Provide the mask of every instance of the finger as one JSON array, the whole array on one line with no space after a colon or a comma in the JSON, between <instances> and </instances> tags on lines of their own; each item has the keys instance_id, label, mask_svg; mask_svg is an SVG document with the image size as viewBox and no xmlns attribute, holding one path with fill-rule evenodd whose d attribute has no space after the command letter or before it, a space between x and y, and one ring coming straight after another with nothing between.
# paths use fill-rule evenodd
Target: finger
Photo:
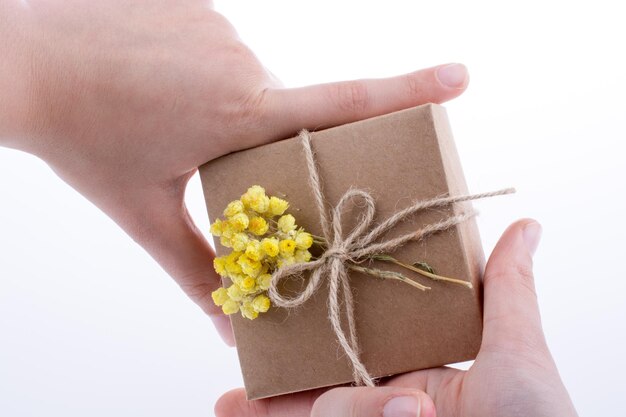
<instances>
[{"instance_id":1,"label":"finger","mask_svg":"<svg viewBox=\"0 0 626 417\"><path fill-rule=\"evenodd\" d=\"M358 388L335 388L321 395L315 402L312 408L311 417L435 417L435 406L429 396L422 391L408 388L384 387L360 387Z\"/></svg>"},{"instance_id":2,"label":"finger","mask_svg":"<svg viewBox=\"0 0 626 417\"><path fill-rule=\"evenodd\" d=\"M456 97L465 90L469 81L467 69L461 64L450 64L430 68L399 76L383 79L370 79L332 83L291 89L267 89L264 103L267 120L271 123L275 138L287 137L304 128L315 129L330 127L403 109L430 102L441 103Z\"/></svg>"},{"instance_id":3,"label":"finger","mask_svg":"<svg viewBox=\"0 0 626 417\"><path fill-rule=\"evenodd\" d=\"M545 349L545 340L542 331L532 269L532 257L541 237L541 226L534 220L527 219L516 222L507 229L496 246L487 265L484 277L484 333L481 351L521 352L528 350Z\"/></svg>"},{"instance_id":4,"label":"finger","mask_svg":"<svg viewBox=\"0 0 626 417\"><path fill-rule=\"evenodd\" d=\"M218 333L227 345L236 346L230 320L213 301L211 293L221 286L221 279L215 271L213 264L215 253L193 221L184 205L178 218L170 218L160 231L160 235L162 242L158 252L157 259L171 275L188 297L198 305L211 319Z\"/></svg>"},{"instance_id":5,"label":"finger","mask_svg":"<svg viewBox=\"0 0 626 417\"><path fill-rule=\"evenodd\" d=\"M227 393L218 400L215 409L216 417L372 417L434 417L436 413L432 399L422 391L410 388L394 387L358 388L350 387L348 388L337 388L326 391L318 390L276 397L270 399L247 401L243 390L235 390Z\"/></svg>"},{"instance_id":6,"label":"finger","mask_svg":"<svg viewBox=\"0 0 626 417\"><path fill-rule=\"evenodd\" d=\"M462 371L448 367L440 367L410 372L394 376L384 381L382 385L394 387L404 387L416 389L424 391L437 404L443 397L447 397L446 389L455 387L454 381Z\"/></svg>"},{"instance_id":7,"label":"finger","mask_svg":"<svg viewBox=\"0 0 626 417\"><path fill-rule=\"evenodd\" d=\"M226 393L219 398L215 406L215 417L310 417L312 405L315 401L327 389L319 389L285 395L264 399L248 401L244 389L235 389Z\"/></svg>"},{"instance_id":8,"label":"finger","mask_svg":"<svg viewBox=\"0 0 626 417\"><path fill-rule=\"evenodd\" d=\"M210 316L219 334L228 345L235 346L229 318L212 301L211 293L221 285L221 281L213 267L214 252L189 215L183 200L184 186L177 190L144 190L132 196L140 203L135 205L128 201L125 207L138 207L139 213L126 213L122 216L111 216L120 219L119 223L163 268L178 284L184 292Z\"/></svg>"}]
</instances>

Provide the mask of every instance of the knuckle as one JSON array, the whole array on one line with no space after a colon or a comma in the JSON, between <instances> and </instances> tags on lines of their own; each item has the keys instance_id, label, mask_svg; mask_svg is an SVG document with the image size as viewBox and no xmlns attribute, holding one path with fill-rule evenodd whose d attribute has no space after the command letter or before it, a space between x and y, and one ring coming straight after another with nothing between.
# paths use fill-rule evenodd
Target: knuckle
<instances>
[{"instance_id":1,"label":"knuckle","mask_svg":"<svg viewBox=\"0 0 626 417\"><path fill-rule=\"evenodd\" d=\"M363 81L349 81L336 84L334 89L331 89L332 99L339 109L352 113L361 113L368 109L369 103L369 94L367 86Z\"/></svg>"},{"instance_id":2,"label":"knuckle","mask_svg":"<svg viewBox=\"0 0 626 417\"><path fill-rule=\"evenodd\" d=\"M232 81L220 87L228 94L222 109L228 120L235 125L242 124L248 128L257 127L259 122L265 114L269 88L266 81L267 73L260 66L253 52L244 44L240 42L232 42L222 47L223 61L230 64L225 66L233 69L230 74Z\"/></svg>"},{"instance_id":3,"label":"knuckle","mask_svg":"<svg viewBox=\"0 0 626 417\"><path fill-rule=\"evenodd\" d=\"M516 361L523 361L529 363L536 361L540 362L550 358L549 352L546 341L536 323L520 323L514 328L499 328L499 337L488 341L484 341L481 347L481 352L491 355L512 355ZM485 327L493 326L494 322L499 321L501 322L509 319L509 317L493 318L485 323Z\"/></svg>"},{"instance_id":4,"label":"knuckle","mask_svg":"<svg viewBox=\"0 0 626 417\"><path fill-rule=\"evenodd\" d=\"M518 279L519 284L521 289L526 290L532 297L536 299L537 297L536 291L534 283L534 275L531 266L518 264L514 266L515 275Z\"/></svg>"},{"instance_id":5,"label":"knuckle","mask_svg":"<svg viewBox=\"0 0 626 417\"><path fill-rule=\"evenodd\" d=\"M423 82L422 84L422 79L419 74L412 73L414 74L409 74L405 75L405 85L408 92L411 97L421 97L425 95L425 90Z\"/></svg>"},{"instance_id":6,"label":"knuckle","mask_svg":"<svg viewBox=\"0 0 626 417\"><path fill-rule=\"evenodd\" d=\"M230 151L241 149L240 144L249 147L250 141L258 140L258 134L255 133L266 126L270 118L267 102L267 88L261 89L252 86L242 93L237 98L231 110L225 115L224 119L232 134L240 138L241 142L228 141Z\"/></svg>"},{"instance_id":7,"label":"knuckle","mask_svg":"<svg viewBox=\"0 0 626 417\"><path fill-rule=\"evenodd\" d=\"M268 88L253 91L241 99L240 113L238 116L239 120L247 127L258 127L262 120L264 120L266 116L267 104L266 106Z\"/></svg>"},{"instance_id":8,"label":"knuckle","mask_svg":"<svg viewBox=\"0 0 626 417\"><path fill-rule=\"evenodd\" d=\"M515 264L513 267L515 275L516 275L525 281L529 281L532 282L533 280L533 270L531 265L525 264Z\"/></svg>"},{"instance_id":9,"label":"knuckle","mask_svg":"<svg viewBox=\"0 0 626 417\"><path fill-rule=\"evenodd\" d=\"M532 265L518 263L513 264L508 264L494 270L487 272L484 280L498 282L504 281L511 282L515 282L516 286L513 288L518 288L526 290L532 294L536 299L536 292L534 284L534 276L532 268Z\"/></svg>"},{"instance_id":10,"label":"knuckle","mask_svg":"<svg viewBox=\"0 0 626 417\"><path fill-rule=\"evenodd\" d=\"M242 42L238 41L228 43L225 47L225 54L231 58L235 62L245 62L250 59L254 58L254 54L249 47Z\"/></svg>"}]
</instances>

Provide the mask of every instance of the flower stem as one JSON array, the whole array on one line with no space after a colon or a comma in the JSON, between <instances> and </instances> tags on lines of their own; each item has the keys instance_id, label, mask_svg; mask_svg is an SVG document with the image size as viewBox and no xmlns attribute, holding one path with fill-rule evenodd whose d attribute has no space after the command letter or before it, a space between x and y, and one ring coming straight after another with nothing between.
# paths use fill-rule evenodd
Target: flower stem
<instances>
[{"instance_id":1,"label":"flower stem","mask_svg":"<svg viewBox=\"0 0 626 417\"><path fill-rule=\"evenodd\" d=\"M313 238L316 242L324 243L325 244L327 243L325 238L320 236L315 235L310 233Z\"/></svg>"},{"instance_id":2,"label":"flower stem","mask_svg":"<svg viewBox=\"0 0 626 417\"><path fill-rule=\"evenodd\" d=\"M379 278L386 279L392 279L401 281L406 283L410 285L423 291L430 290L431 288L418 283L397 272L380 270L379 269L363 267L358 265L350 264L349 268L356 271L374 276Z\"/></svg>"},{"instance_id":3,"label":"flower stem","mask_svg":"<svg viewBox=\"0 0 626 417\"><path fill-rule=\"evenodd\" d=\"M416 267L412 265L406 264L388 255L374 255L371 259L382 261L390 262L415 272L433 280L438 281L443 281L452 283L464 286L471 289L473 286L471 282L466 281L462 280L438 275L424 270Z\"/></svg>"}]
</instances>

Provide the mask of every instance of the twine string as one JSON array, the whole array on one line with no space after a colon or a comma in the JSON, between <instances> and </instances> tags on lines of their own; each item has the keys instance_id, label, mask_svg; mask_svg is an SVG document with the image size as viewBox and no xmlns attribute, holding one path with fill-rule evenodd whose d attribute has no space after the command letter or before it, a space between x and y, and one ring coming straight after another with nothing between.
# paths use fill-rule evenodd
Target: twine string
<instances>
[{"instance_id":1,"label":"twine string","mask_svg":"<svg viewBox=\"0 0 626 417\"><path fill-rule=\"evenodd\" d=\"M354 304L349 280L348 267L377 254L389 254L411 241L418 241L434 233L446 230L476 215L475 210L451 216L406 234L379 242L375 242L381 235L390 230L399 222L421 210L449 205L455 203L513 193L513 189L454 197L443 196L427 200L417 201L408 207L399 211L372 228L375 211L375 202L372 196L363 190L349 189L341 198L335 207L330 209L330 214L326 209L319 174L311 146L310 132L304 130L299 133L309 175L308 179L319 215L323 236L329 246L317 260L284 266L273 273L269 292L272 301L277 307L290 308L300 306L318 291L324 276L329 281L328 312L329 321L339 343L352 365L353 378L356 385L375 386L374 381L361 361L354 316ZM342 217L345 207L355 200L361 200L363 204L363 211L361 220L347 236L343 237ZM311 273L305 288L298 294L291 298L283 296L278 290L279 282L292 277L301 277L307 270ZM347 335L341 324L341 304L343 304L347 321Z\"/></svg>"}]
</instances>

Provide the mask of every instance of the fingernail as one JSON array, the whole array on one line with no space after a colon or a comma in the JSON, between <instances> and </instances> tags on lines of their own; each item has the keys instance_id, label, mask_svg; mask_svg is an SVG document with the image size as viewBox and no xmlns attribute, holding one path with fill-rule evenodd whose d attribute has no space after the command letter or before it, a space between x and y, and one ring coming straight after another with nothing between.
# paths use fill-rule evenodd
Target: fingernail
<instances>
[{"instance_id":1,"label":"fingernail","mask_svg":"<svg viewBox=\"0 0 626 417\"><path fill-rule=\"evenodd\" d=\"M524 227L523 232L523 239L531 256L534 255L540 241L542 233L542 228L540 224L536 222L531 222Z\"/></svg>"},{"instance_id":2,"label":"fingernail","mask_svg":"<svg viewBox=\"0 0 626 417\"><path fill-rule=\"evenodd\" d=\"M399 397L394 397L386 403L383 409L383 417L420 417L420 402L415 396L401 396Z\"/></svg>"},{"instance_id":3,"label":"fingernail","mask_svg":"<svg viewBox=\"0 0 626 417\"><path fill-rule=\"evenodd\" d=\"M450 64L440 67L436 72L438 80L444 85L451 88L461 89L464 88L467 82L468 76L467 68L462 64L453 63L455 64Z\"/></svg>"}]
</instances>

